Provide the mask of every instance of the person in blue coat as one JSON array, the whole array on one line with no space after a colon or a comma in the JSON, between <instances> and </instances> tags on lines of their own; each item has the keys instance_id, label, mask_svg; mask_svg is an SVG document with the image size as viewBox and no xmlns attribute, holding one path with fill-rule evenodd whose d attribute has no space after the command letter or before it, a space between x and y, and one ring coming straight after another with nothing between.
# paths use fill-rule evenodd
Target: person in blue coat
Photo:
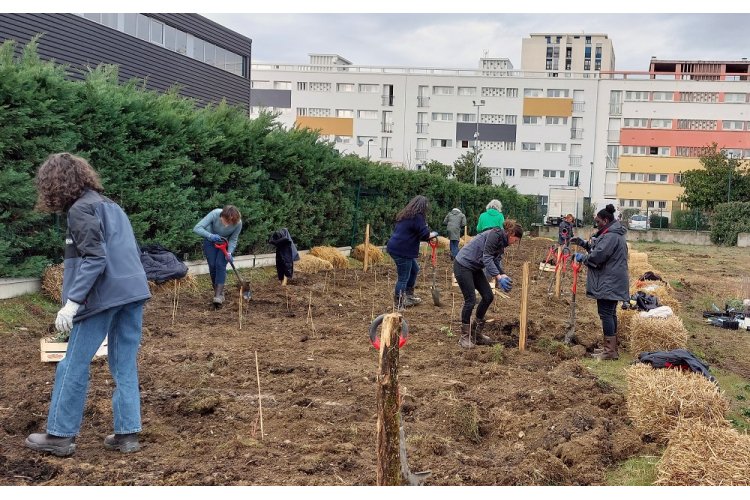
<instances>
[{"instance_id":1,"label":"person in blue coat","mask_svg":"<svg viewBox=\"0 0 750 500\"><path fill-rule=\"evenodd\" d=\"M421 302L421 298L415 296L414 289L419 271L418 261L420 241L427 241L438 236L438 232L430 231L426 221L429 204L426 197L419 195L413 198L395 217L396 224L385 248L396 264L397 272L397 279L394 291L394 304L397 310L416 305Z\"/></svg>"},{"instance_id":2,"label":"person in blue coat","mask_svg":"<svg viewBox=\"0 0 750 500\"><path fill-rule=\"evenodd\" d=\"M90 373L90 362L104 339L108 338L108 364L115 384L112 399L114 433L105 437L104 448L126 453L139 450L138 433L142 430L137 362L137 354L141 339L144 302L151 296L137 243L128 217L119 205L101 194L103 190L98 175L85 159L69 153L52 154L39 168L35 181L38 192L38 208L51 212L67 212L67 230L65 240L62 301L64 305L57 313L55 328L62 333L70 332L66 355L57 366L45 433L31 433L24 442L28 448L61 456L74 454L76 437L80 431L86 399Z\"/></svg>"},{"instance_id":3,"label":"person in blue coat","mask_svg":"<svg viewBox=\"0 0 750 500\"><path fill-rule=\"evenodd\" d=\"M203 250L209 267L209 271L214 291L213 303L217 308L224 303L224 289L226 278L226 267L236 248L242 225L241 215L238 209L232 205L227 205L222 208L217 208L208 213L203 219L196 224L193 231L204 238L203 243ZM228 256L215 246L216 243L221 243L224 239L228 240Z\"/></svg>"}]
</instances>

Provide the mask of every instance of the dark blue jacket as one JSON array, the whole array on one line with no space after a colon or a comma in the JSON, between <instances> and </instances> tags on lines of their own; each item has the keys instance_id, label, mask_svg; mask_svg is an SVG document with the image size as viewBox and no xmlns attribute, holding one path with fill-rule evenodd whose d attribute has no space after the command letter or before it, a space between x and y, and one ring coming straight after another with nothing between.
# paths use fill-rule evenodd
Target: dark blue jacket
<instances>
[{"instance_id":1,"label":"dark blue jacket","mask_svg":"<svg viewBox=\"0 0 750 500\"><path fill-rule=\"evenodd\" d=\"M387 251L390 255L404 258L417 258L419 255L419 247L420 241L429 241L430 230L423 215L416 215L415 217L398 221L395 226L394 230L386 246Z\"/></svg>"},{"instance_id":2,"label":"dark blue jacket","mask_svg":"<svg viewBox=\"0 0 750 500\"><path fill-rule=\"evenodd\" d=\"M496 277L500 275L505 274L502 267L502 258L504 251L508 244L508 238L506 232L500 228L491 228L473 237L471 241L462 248L456 256L456 261L462 266L474 271L484 269L485 273L488 277Z\"/></svg>"},{"instance_id":3,"label":"dark blue jacket","mask_svg":"<svg viewBox=\"0 0 750 500\"><path fill-rule=\"evenodd\" d=\"M140 259L140 252L129 219L119 205L95 191L87 190L68 210L67 219L68 225L65 250L62 303L69 299L82 305L73 320L77 322L110 308L146 299L151 297L144 269Z\"/></svg>"}]
</instances>

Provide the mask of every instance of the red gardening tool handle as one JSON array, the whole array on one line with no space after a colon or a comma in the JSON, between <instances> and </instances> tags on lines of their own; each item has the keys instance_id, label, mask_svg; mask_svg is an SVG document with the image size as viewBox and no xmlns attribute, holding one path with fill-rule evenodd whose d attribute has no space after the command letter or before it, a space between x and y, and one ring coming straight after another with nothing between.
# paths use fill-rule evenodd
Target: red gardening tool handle
<instances>
[{"instance_id":1,"label":"red gardening tool handle","mask_svg":"<svg viewBox=\"0 0 750 500\"><path fill-rule=\"evenodd\" d=\"M572 264L573 274L573 282L571 290L573 295L577 294L576 293L577 287L577 279L578 275L581 265L582 264L574 259L573 260Z\"/></svg>"},{"instance_id":2,"label":"red gardening tool handle","mask_svg":"<svg viewBox=\"0 0 750 500\"><path fill-rule=\"evenodd\" d=\"M431 248L432 248L431 259L432 266L436 266L436 252L438 245L438 243L437 238L433 238L428 241L428 242Z\"/></svg>"},{"instance_id":3,"label":"red gardening tool handle","mask_svg":"<svg viewBox=\"0 0 750 500\"><path fill-rule=\"evenodd\" d=\"M221 243L214 243L215 248L216 248L222 251L225 257L229 260L228 245L228 241L224 238Z\"/></svg>"}]
</instances>

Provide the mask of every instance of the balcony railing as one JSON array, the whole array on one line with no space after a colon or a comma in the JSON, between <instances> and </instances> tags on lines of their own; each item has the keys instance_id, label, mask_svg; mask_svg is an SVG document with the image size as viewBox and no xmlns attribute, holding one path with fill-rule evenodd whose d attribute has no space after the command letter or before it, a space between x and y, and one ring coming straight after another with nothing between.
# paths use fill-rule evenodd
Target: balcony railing
<instances>
[{"instance_id":1,"label":"balcony railing","mask_svg":"<svg viewBox=\"0 0 750 500\"><path fill-rule=\"evenodd\" d=\"M426 160L427 156L428 150L424 149L416 149L415 152L415 159L418 160Z\"/></svg>"},{"instance_id":2,"label":"balcony railing","mask_svg":"<svg viewBox=\"0 0 750 500\"><path fill-rule=\"evenodd\" d=\"M609 114L612 116L621 116L622 114L622 103L610 103L610 109Z\"/></svg>"},{"instance_id":3,"label":"balcony railing","mask_svg":"<svg viewBox=\"0 0 750 500\"><path fill-rule=\"evenodd\" d=\"M581 128L572 128L571 131L571 139L581 139L583 134L583 129Z\"/></svg>"},{"instance_id":4,"label":"balcony railing","mask_svg":"<svg viewBox=\"0 0 750 500\"><path fill-rule=\"evenodd\" d=\"M416 132L420 134L427 134L428 132L429 124L427 123L416 123Z\"/></svg>"},{"instance_id":5,"label":"balcony railing","mask_svg":"<svg viewBox=\"0 0 750 500\"><path fill-rule=\"evenodd\" d=\"M578 102L573 102L573 111L576 112L582 112L584 111L585 103L586 102L580 101Z\"/></svg>"},{"instance_id":6,"label":"balcony railing","mask_svg":"<svg viewBox=\"0 0 750 500\"><path fill-rule=\"evenodd\" d=\"M617 183L605 183L604 192L604 196L609 197L614 197L617 195L616 190Z\"/></svg>"},{"instance_id":7,"label":"balcony railing","mask_svg":"<svg viewBox=\"0 0 750 500\"><path fill-rule=\"evenodd\" d=\"M394 95L383 95L382 98L382 106L393 106L394 99Z\"/></svg>"},{"instance_id":8,"label":"balcony railing","mask_svg":"<svg viewBox=\"0 0 750 500\"><path fill-rule=\"evenodd\" d=\"M417 107L429 107L430 103L430 97L418 96L417 99Z\"/></svg>"},{"instance_id":9,"label":"balcony railing","mask_svg":"<svg viewBox=\"0 0 750 500\"><path fill-rule=\"evenodd\" d=\"M393 148L382 148L381 146L380 151L380 157L383 158L392 158L393 156Z\"/></svg>"},{"instance_id":10,"label":"balcony railing","mask_svg":"<svg viewBox=\"0 0 750 500\"><path fill-rule=\"evenodd\" d=\"M607 134L607 138L608 142L619 143L620 137L620 131L618 130L608 130Z\"/></svg>"},{"instance_id":11,"label":"balcony railing","mask_svg":"<svg viewBox=\"0 0 750 500\"><path fill-rule=\"evenodd\" d=\"M582 156L578 155L570 155L569 158L569 166L581 166L582 164Z\"/></svg>"},{"instance_id":12,"label":"balcony railing","mask_svg":"<svg viewBox=\"0 0 750 500\"><path fill-rule=\"evenodd\" d=\"M617 161L609 157L607 157L606 162L606 170L618 170Z\"/></svg>"},{"instance_id":13,"label":"balcony railing","mask_svg":"<svg viewBox=\"0 0 750 500\"><path fill-rule=\"evenodd\" d=\"M386 133L393 133L393 122L381 122L381 132Z\"/></svg>"}]
</instances>

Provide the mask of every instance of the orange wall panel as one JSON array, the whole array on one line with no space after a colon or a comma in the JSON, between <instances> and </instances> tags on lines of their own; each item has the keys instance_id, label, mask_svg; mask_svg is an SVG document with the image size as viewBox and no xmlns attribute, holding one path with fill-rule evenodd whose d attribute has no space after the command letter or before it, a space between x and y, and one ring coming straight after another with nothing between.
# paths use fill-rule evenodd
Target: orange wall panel
<instances>
[{"instance_id":1,"label":"orange wall panel","mask_svg":"<svg viewBox=\"0 0 750 500\"><path fill-rule=\"evenodd\" d=\"M682 130L638 129L622 129L620 133L620 144L624 146L671 146L702 147L709 146L715 141L721 148L735 148L750 149L750 132L714 131Z\"/></svg>"},{"instance_id":2,"label":"orange wall panel","mask_svg":"<svg viewBox=\"0 0 750 500\"><path fill-rule=\"evenodd\" d=\"M555 116L568 117L572 116L572 107L573 102L572 98L524 98L523 111L523 116Z\"/></svg>"},{"instance_id":3,"label":"orange wall panel","mask_svg":"<svg viewBox=\"0 0 750 500\"><path fill-rule=\"evenodd\" d=\"M326 135L353 136L353 118L319 117L298 116L295 122L295 126L299 128L308 128L314 130L320 130L320 135Z\"/></svg>"}]
</instances>

